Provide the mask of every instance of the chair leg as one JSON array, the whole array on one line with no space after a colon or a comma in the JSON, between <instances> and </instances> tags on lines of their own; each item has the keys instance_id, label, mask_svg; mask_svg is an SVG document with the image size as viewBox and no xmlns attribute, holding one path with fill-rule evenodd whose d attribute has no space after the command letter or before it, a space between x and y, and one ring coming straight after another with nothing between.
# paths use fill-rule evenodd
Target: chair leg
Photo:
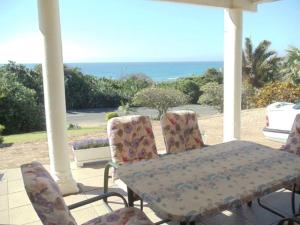
<instances>
[{"instance_id":1,"label":"chair leg","mask_svg":"<svg viewBox=\"0 0 300 225\"><path fill-rule=\"evenodd\" d=\"M142 212L143 210L143 199L140 199L140 208Z\"/></svg>"},{"instance_id":2,"label":"chair leg","mask_svg":"<svg viewBox=\"0 0 300 225\"><path fill-rule=\"evenodd\" d=\"M133 198L134 194L132 190L127 186L128 201L129 208L130 207L134 207L134 199Z\"/></svg>"},{"instance_id":3,"label":"chair leg","mask_svg":"<svg viewBox=\"0 0 300 225\"><path fill-rule=\"evenodd\" d=\"M291 197L292 211L293 215L297 214L296 213L295 199L295 195L296 183L295 185L294 183Z\"/></svg>"},{"instance_id":4,"label":"chair leg","mask_svg":"<svg viewBox=\"0 0 300 225\"><path fill-rule=\"evenodd\" d=\"M250 207L252 206L252 201L248 201L250 202L247 202L247 206Z\"/></svg>"},{"instance_id":5,"label":"chair leg","mask_svg":"<svg viewBox=\"0 0 300 225\"><path fill-rule=\"evenodd\" d=\"M103 191L105 195L108 191L108 186L109 174L109 170L110 166L108 165L106 165L104 171L104 185L103 185L104 187L103 188L104 190ZM107 202L107 198L104 198L103 200L106 204Z\"/></svg>"}]
</instances>

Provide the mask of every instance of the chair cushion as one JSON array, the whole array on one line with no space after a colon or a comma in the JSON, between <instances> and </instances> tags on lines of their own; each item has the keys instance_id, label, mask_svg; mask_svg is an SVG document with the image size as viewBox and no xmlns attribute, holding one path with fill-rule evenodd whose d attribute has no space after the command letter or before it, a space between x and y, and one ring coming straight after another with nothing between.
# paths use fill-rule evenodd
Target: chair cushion
<instances>
[{"instance_id":1,"label":"chair cushion","mask_svg":"<svg viewBox=\"0 0 300 225\"><path fill-rule=\"evenodd\" d=\"M178 111L171 111L164 114L161 119L161 125L166 146L167 152L172 153L176 153L197 148L203 147L204 145L198 125L197 118L195 112L191 111L183 110Z\"/></svg>"},{"instance_id":2,"label":"chair cushion","mask_svg":"<svg viewBox=\"0 0 300 225\"><path fill-rule=\"evenodd\" d=\"M83 224L84 225L153 225L153 224L142 211L136 208L122 208L111 213L91 220Z\"/></svg>"},{"instance_id":3,"label":"chair cushion","mask_svg":"<svg viewBox=\"0 0 300 225\"><path fill-rule=\"evenodd\" d=\"M135 116L130 116L116 117L109 120L107 129L110 145L112 158L113 162L116 162L120 164L132 162L144 159L150 159L158 157L157 150L151 124L149 117L145 116L133 115Z\"/></svg>"},{"instance_id":4,"label":"chair cushion","mask_svg":"<svg viewBox=\"0 0 300 225\"><path fill-rule=\"evenodd\" d=\"M42 222L45 225L53 224L54 225L75 225L76 223L74 219L70 213L65 203L61 192L60 191L58 186L51 176L41 164L37 162L33 162L21 166L21 169L23 177L25 188L31 202L34 208Z\"/></svg>"},{"instance_id":5,"label":"chair cushion","mask_svg":"<svg viewBox=\"0 0 300 225\"><path fill-rule=\"evenodd\" d=\"M295 118L291 131L290 136L289 134L286 144L280 149L297 155L300 156L300 114L297 114ZM300 193L300 180L299 178L296 182L296 187L295 191L298 193ZM291 191L291 188L287 188L290 189Z\"/></svg>"},{"instance_id":6,"label":"chair cushion","mask_svg":"<svg viewBox=\"0 0 300 225\"><path fill-rule=\"evenodd\" d=\"M298 114L295 118L295 120L292 127L291 132L287 140L286 145L285 145L283 150L288 152L293 153L299 156L300 156L300 114Z\"/></svg>"}]
</instances>

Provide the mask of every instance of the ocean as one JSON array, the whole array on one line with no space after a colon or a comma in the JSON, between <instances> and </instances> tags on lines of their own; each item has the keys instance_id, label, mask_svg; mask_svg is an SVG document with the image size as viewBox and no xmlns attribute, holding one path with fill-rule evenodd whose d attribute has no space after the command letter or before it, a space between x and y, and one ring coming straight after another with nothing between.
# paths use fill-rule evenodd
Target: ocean
<instances>
[{"instance_id":1,"label":"ocean","mask_svg":"<svg viewBox=\"0 0 300 225\"><path fill-rule=\"evenodd\" d=\"M121 78L130 74L142 73L148 76L157 82L164 81L168 81L176 79L180 77L184 77L194 75L202 75L207 69L211 68L215 68L220 71L223 67L223 62L217 61L213 61L211 62L135 62L113 63L66 63L66 65L80 68L83 73L96 76L117 79ZM32 68L35 64L26 64L27 67Z\"/></svg>"}]
</instances>

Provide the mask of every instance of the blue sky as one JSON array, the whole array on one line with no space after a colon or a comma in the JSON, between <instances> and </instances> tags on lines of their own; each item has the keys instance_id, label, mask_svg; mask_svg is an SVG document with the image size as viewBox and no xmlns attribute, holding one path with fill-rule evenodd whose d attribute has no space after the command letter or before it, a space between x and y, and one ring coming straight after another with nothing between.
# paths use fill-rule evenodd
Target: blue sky
<instances>
[{"instance_id":1,"label":"blue sky","mask_svg":"<svg viewBox=\"0 0 300 225\"><path fill-rule=\"evenodd\" d=\"M223 48L224 26L223 21L224 11L220 8L207 7L147 0L61 0L60 5L60 10L63 45L64 62L118 62L137 61L223 61ZM6 63L9 59L21 63L42 62L42 40L38 29L37 0L0 0L0 25L1 29L0 42L0 63ZM300 48L300 0L283 0L258 6L258 12L244 12L243 37L251 37L255 45L264 39L270 40L272 44L271 48L277 51L280 55L284 55L286 49L290 44Z\"/></svg>"}]
</instances>

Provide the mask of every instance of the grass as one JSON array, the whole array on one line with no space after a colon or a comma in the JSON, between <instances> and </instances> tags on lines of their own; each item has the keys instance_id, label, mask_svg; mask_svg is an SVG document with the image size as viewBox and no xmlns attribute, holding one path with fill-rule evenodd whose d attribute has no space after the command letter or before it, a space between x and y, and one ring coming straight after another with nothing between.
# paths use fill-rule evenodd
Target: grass
<instances>
[{"instance_id":1,"label":"grass","mask_svg":"<svg viewBox=\"0 0 300 225\"><path fill-rule=\"evenodd\" d=\"M39 132L33 132L20 134L16 134L4 136L4 143L17 143L28 142L45 141L47 140L47 136L46 131L43 131ZM102 127L84 127L80 129L68 130L67 131L67 135L70 136L76 136L87 135L99 132L99 131L103 131L105 128L105 126L100 126Z\"/></svg>"}]
</instances>

